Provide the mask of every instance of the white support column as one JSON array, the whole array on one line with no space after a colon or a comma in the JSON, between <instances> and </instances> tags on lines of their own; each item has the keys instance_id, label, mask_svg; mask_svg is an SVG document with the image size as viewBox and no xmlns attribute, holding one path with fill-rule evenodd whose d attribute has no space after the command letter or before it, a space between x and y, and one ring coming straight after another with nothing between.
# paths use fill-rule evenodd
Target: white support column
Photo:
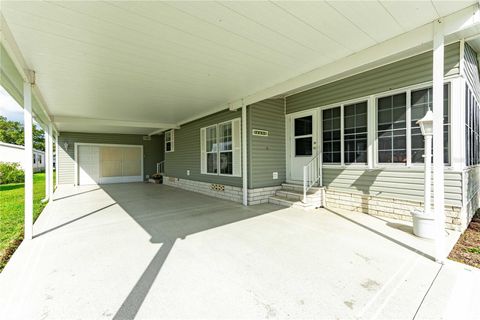
<instances>
[{"instance_id":1,"label":"white support column","mask_svg":"<svg viewBox=\"0 0 480 320\"><path fill-rule=\"evenodd\" d=\"M55 189L58 185L58 180L59 174L58 176L59 158L59 145L58 134L56 131L55 136Z\"/></svg>"},{"instance_id":2,"label":"white support column","mask_svg":"<svg viewBox=\"0 0 480 320\"><path fill-rule=\"evenodd\" d=\"M436 220L437 227L436 248L436 261L440 263L444 262L446 253L445 250L445 224L444 201L444 162L443 151L444 147L443 138L443 97L444 75L444 45L443 20L438 20L434 23L433 46L433 111L434 115L433 128L433 146L434 204L434 213Z\"/></svg>"},{"instance_id":3,"label":"white support column","mask_svg":"<svg viewBox=\"0 0 480 320\"><path fill-rule=\"evenodd\" d=\"M376 130L375 121L375 100L374 96L370 96L368 100L368 111L367 115L368 119L367 124L368 128L367 133L368 144L367 151L367 155L368 169L374 169L375 150L374 146L375 142L375 134Z\"/></svg>"},{"instance_id":4,"label":"white support column","mask_svg":"<svg viewBox=\"0 0 480 320\"><path fill-rule=\"evenodd\" d=\"M49 188L51 179L49 167L50 165L50 160L49 156L50 152L49 150L50 146L50 142L51 140L49 134L48 125L46 125L44 129L44 136L45 154L44 158L45 170L45 196L43 200L42 198L42 202L47 202L49 199Z\"/></svg>"},{"instance_id":5,"label":"white support column","mask_svg":"<svg viewBox=\"0 0 480 320\"><path fill-rule=\"evenodd\" d=\"M47 194L48 198L51 200L53 196L54 187L53 174L53 126L51 122L48 125L48 130L49 141L48 156L47 156L49 160L47 169L49 173L48 193Z\"/></svg>"},{"instance_id":6,"label":"white support column","mask_svg":"<svg viewBox=\"0 0 480 320\"><path fill-rule=\"evenodd\" d=\"M247 168L247 108L245 104L243 104L242 107L242 163L243 197L243 204L244 206L248 206L248 178L247 173L248 175Z\"/></svg>"},{"instance_id":7,"label":"white support column","mask_svg":"<svg viewBox=\"0 0 480 320\"><path fill-rule=\"evenodd\" d=\"M24 210L24 240L31 240L33 233L33 146L32 127L33 123L32 114L32 84L25 82L24 85L24 148L24 168L25 174L24 199L25 203Z\"/></svg>"}]
</instances>

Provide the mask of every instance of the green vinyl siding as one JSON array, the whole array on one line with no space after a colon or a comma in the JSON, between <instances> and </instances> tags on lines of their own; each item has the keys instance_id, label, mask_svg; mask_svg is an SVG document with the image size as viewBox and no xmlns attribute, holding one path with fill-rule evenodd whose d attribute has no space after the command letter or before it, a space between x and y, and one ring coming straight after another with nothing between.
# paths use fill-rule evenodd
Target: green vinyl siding
<instances>
[{"instance_id":1,"label":"green vinyl siding","mask_svg":"<svg viewBox=\"0 0 480 320\"><path fill-rule=\"evenodd\" d=\"M473 166L475 167L468 168L465 172L465 177L466 197L466 201L465 205L475 197L480 190L480 166Z\"/></svg>"},{"instance_id":2,"label":"green vinyl siding","mask_svg":"<svg viewBox=\"0 0 480 320\"><path fill-rule=\"evenodd\" d=\"M474 92L477 98L480 98L480 88L479 71L479 67L478 63L477 54L467 43L465 43L464 60L464 74L466 79L470 85Z\"/></svg>"},{"instance_id":3,"label":"green vinyl siding","mask_svg":"<svg viewBox=\"0 0 480 320\"><path fill-rule=\"evenodd\" d=\"M280 185L286 178L285 139L285 126L284 99L269 99L250 105L248 111L248 141L249 159L248 163L249 181L249 188L260 188ZM268 136L256 136L252 135L252 129L266 130L269 132ZM278 172L278 179L273 179L273 172Z\"/></svg>"},{"instance_id":4,"label":"green vinyl siding","mask_svg":"<svg viewBox=\"0 0 480 320\"><path fill-rule=\"evenodd\" d=\"M424 173L422 168L415 169L395 168L381 168L368 170L363 168L328 168L328 166L323 166L323 183L327 188L335 190L386 198L393 198L406 200L423 202L424 192ZM459 172L453 172L445 169L445 204L460 207L462 206L462 174Z\"/></svg>"},{"instance_id":5,"label":"green vinyl siding","mask_svg":"<svg viewBox=\"0 0 480 320\"><path fill-rule=\"evenodd\" d=\"M178 129L174 129L174 152L165 153L165 176L211 183L216 183L240 187L242 186L242 177L225 176L206 174L201 174L201 157L200 130L201 128L241 117L241 111L233 111L225 110L194 121L183 125ZM187 170L190 170L190 175L187 175Z\"/></svg>"},{"instance_id":6,"label":"green vinyl siding","mask_svg":"<svg viewBox=\"0 0 480 320\"><path fill-rule=\"evenodd\" d=\"M59 136L59 153L58 166L59 184L75 184L75 164L74 143L81 143L115 144L136 145L143 145L144 161L144 171L143 175L151 175L156 172L156 164L164 159L163 150L163 135L159 136L152 136L150 141L144 140L142 135L118 134L86 133L61 132ZM65 149L65 143L68 143L68 149Z\"/></svg>"},{"instance_id":7,"label":"green vinyl siding","mask_svg":"<svg viewBox=\"0 0 480 320\"><path fill-rule=\"evenodd\" d=\"M432 80L432 50L431 51L383 66L340 80L299 93L286 97L286 114L291 113L362 97L408 86L430 81ZM458 42L445 47L445 75L447 76L459 74L459 68L460 46Z\"/></svg>"}]
</instances>

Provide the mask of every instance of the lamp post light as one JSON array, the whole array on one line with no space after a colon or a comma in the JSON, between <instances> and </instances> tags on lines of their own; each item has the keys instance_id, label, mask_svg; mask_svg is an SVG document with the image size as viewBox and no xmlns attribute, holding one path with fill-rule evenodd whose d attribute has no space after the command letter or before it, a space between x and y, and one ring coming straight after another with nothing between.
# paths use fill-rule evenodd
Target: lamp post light
<instances>
[{"instance_id":1,"label":"lamp post light","mask_svg":"<svg viewBox=\"0 0 480 320\"><path fill-rule=\"evenodd\" d=\"M421 128L422 135L424 136L424 211L422 212L415 209L412 213L414 234L420 237L434 239L436 234L434 218L431 211L431 187L432 165L432 152L433 124L434 113L429 109L424 117L416 122Z\"/></svg>"},{"instance_id":2,"label":"lamp post light","mask_svg":"<svg viewBox=\"0 0 480 320\"><path fill-rule=\"evenodd\" d=\"M420 126L422 134L424 137L424 176L424 214L428 216L431 212L431 179L432 165L431 160L432 156L431 152L432 148L433 128L433 118L434 116L432 111L428 110L425 116L421 119L416 122Z\"/></svg>"}]
</instances>

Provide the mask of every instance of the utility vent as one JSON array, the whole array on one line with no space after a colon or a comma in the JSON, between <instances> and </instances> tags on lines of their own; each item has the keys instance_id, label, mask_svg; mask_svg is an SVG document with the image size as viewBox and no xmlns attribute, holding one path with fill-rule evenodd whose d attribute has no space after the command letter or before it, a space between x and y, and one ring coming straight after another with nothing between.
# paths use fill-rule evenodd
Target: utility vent
<instances>
[{"instance_id":1,"label":"utility vent","mask_svg":"<svg viewBox=\"0 0 480 320\"><path fill-rule=\"evenodd\" d=\"M221 192L225 191L225 186L220 184L211 184L210 189L214 191Z\"/></svg>"},{"instance_id":2,"label":"utility vent","mask_svg":"<svg viewBox=\"0 0 480 320\"><path fill-rule=\"evenodd\" d=\"M143 136L143 140L146 141L150 141L151 140L151 136L145 135L147 136Z\"/></svg>"}]
</instances>

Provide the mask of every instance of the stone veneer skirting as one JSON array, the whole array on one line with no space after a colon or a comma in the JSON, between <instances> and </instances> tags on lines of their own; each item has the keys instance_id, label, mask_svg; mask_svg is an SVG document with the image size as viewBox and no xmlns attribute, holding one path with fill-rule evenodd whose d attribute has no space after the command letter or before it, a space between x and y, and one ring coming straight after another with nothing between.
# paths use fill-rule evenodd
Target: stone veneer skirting
<instances>
[{"instance_id":1,"label":"stone veneer skirting","mask_svg":"<svg viewBox=\"0 0 480 320\"><path fill-rule=\"evenodd\" d=\"M221 185L197 181L164 176L163 180L163 184L183 189L200 193L207 195L240 203L243 203L243 192L241 187L237 187L225 185ZM276 191L282 188L281 186L276 186L274 187L270 187L251 189L248 190L248 204L252 205L264 203L268 203L268 198L274 195Z\"/></svg>"},{"instance_id":2,"label":"stone veneer skirting","mask_svg":"<svg viewBox=\"0 0 480 320\"><path fill-rule=\"evenodd\" d=\"M416 209L423 209L423 202L419 202L399 199L378 197L378 196L363 195L336 190L326 188L325 197L326 207L343 209L365 213L373 215L402 220L412 221L411 210ZM446 228L451 230L462 231L464 228L465 221L463 221L460 207L449 206L445 206L446 224Z\"/></svg>"}]
</instances>

